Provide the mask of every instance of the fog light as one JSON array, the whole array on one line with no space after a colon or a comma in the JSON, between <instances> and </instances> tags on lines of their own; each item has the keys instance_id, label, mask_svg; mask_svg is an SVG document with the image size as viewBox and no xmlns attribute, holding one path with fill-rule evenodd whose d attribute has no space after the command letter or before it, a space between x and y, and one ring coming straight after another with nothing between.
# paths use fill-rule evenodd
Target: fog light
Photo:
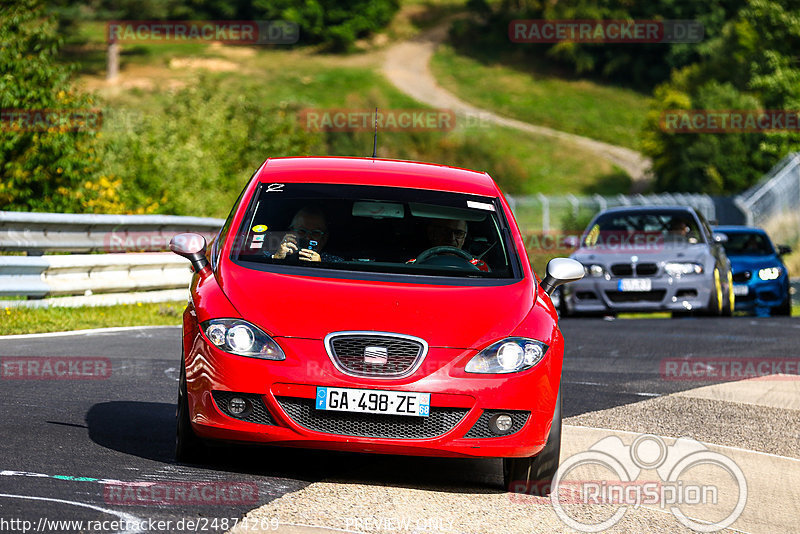
<instances>
[{"instance_id":1,"label":"fog light","mask_svg":"<svg viewBox=\"0 0 800 534\"><path fill-rule=\"evenodd\" d=\"M506 414L498 414L491 417L489 421L489 426L492 432L499 435L505 434L509 433L512 429L513 425L513 421L510 415Z\"/></svg>"},{"instance_id":2,"label":"fog light","mask_svg":"<svg viewBox=\"0 0 800 534\"><path fill-rule=\"evenodd\" d=\"M229 400L228 409L231 414L236 416L240 415L246 411L247 407L247 401L239 397L235 397Z\"/></svg>"}]
</instances>

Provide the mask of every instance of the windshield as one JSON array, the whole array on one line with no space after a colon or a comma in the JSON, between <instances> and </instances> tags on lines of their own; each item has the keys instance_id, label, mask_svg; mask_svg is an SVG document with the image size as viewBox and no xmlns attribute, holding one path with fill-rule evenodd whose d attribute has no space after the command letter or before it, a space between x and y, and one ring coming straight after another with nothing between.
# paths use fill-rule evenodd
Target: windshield
<instances>
[{"instance_id":1,"label":"windshield","mask_svg":"<svg viewBox=\"0 0 800 534\"><path fill-rule=\"evenodd\" d=\"M694 244L702 242L700 231L696 221L689 213L672 211L632 211L630 212L614 212L601 215L595 220L583 237L582 243L584 247L592 248L628 241L633 237L642 238L641 242L662 244Z\"/></svg>"},{"instance_id":2,"label":"windshield","mask_svg":"<svg viewBox=\"0 0 800 534\"><path fill-rule=\"evenodd\" d=\"M731 256L744 255L754 255L759 256L776 254L769 239L764 235L760 233L751 233L727 232L728 240L724 245L725 250L727 255Z\"/></svg>"},{"instance_id":3,"label":"windshield","mask_svg":"<svg viewBox=\"0 0 800 534\"><path fill-rule=\"evenodd\" d=\"M285 272L311 269L468 278L511 278L515 277L513 257L495 199L465 194L390 187L296 183L284 184L262 184L235 239L231 259L248 268Z\"/></svg>"}]
</instances>

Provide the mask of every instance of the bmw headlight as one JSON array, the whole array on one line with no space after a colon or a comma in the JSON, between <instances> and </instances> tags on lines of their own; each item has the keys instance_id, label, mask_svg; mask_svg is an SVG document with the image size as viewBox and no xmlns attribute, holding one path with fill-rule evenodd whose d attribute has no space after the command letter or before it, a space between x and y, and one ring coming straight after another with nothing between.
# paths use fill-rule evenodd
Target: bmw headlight
<instances>
[{"instance_id":1,"label":"bmw headlight","mask_svg":"<svg viewBox=\"0 0 800 534\"><path fill-rule=\"evenodd\" d=\"M259 328L246 321L239 319L213 319L201 323L201 328L210 342L223 351L237 355L270 360L285 360L285 354L277 343Z\"/></svg>"},{"instance_id":2,"label":"bmw headlight","mask_svg":"<svg viewBox=\"0 0 800 534\"><path fill-rule=\"evenodd\" d=\"M769 268L763 268L758 271L758 275L761 280L774 280L781 276L782 270L780 267L771 267Z\"/></svg>"},{"instance_id":3,"label":"bmw headlight","mask_svg":"<svg viewBox=\"0 0 800 534\"><path fill-rule=\"evenodd\" d=\"M678 277L685 275L698 274L703 274L703 265L696 263L685 263L667 262L664 266L665 271L669 276Z\"/></svg>"},{"instance_id":4,"label":"bmw headlight","mask_svg":"<svg viewBox=\"0 0 800 534\"><path fill-rule=\"evenodd\" d=\"M584 265L585 272L588 276L597 277L602 277L605 273L605 269L600 265L596 264Z\"/></svg>"},{"instance_id":5,"label":"bmw headlight","mask_svg":"<svg viewBox=\"0 0 800 534\"><path fill-rule=\"evenodd\" d=\"M542 342L526 338L508 338L491 345L472 358L466 366L465 371L471 373L497 374L502 373L514 373L528 369L538 364L543 358L546 353L548 346Z\"/></svg>"}]
</instances>

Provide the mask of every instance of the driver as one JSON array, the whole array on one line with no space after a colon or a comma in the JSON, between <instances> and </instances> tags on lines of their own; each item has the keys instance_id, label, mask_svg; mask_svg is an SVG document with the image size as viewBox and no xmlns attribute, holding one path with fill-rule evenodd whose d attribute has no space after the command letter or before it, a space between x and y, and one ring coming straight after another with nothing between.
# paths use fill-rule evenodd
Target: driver
<instances>
[{"instance_id":1,"label":"driver","mask_svg":"<svg viewBox=\"0 0 800 534\"><path fill-rule=\"evenodd\" d=\"M450 219L434 219L426 226L426 235L431 248L440 247L449 247L462 249L467 235L468 229L466 220ZM470 262L482 271L486 272L490 271L488 265L482 260L473 258ZM415 258L406 263L413 263L417 260Z\"/></svg>"}]
</instances>

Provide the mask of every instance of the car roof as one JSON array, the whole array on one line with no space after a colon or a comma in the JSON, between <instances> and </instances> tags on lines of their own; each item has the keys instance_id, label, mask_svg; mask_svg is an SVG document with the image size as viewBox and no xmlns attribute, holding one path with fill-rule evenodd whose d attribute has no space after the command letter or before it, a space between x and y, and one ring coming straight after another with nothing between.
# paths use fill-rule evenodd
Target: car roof
<instances>
[{"instance_id":1,"label":"car roof","mask_svg":"<svg viewBox=\"0 0 800 534\"><path fill-rule=\"evenodd\" d=\"M733 233L752 233L767 234L762 228L740 225L721 225L719 226L714 226L714 231L726 232Z\"/></svg>"},{"instance_id":2,"label":"car roof","mask_svg":"<svg viewBox=\"0 0 800 534\"><path fill-rule=\"evenodd\" d=\"M316 156L301 157L269 158L259 170L257 178L260 182L313 183L328 183L362 185L374 185L448 191L495 197L501 193L488 173L438 164L398 160L348 157Z\"/></svg>"},{"instance_id":3,"label":"car roof","mask_svg":"<svg viewBox=\"0 0 800 534\"><path fill-rule=\"evenodd\" d=\"M656 211L660 212L671 211L689 213L696 213L693 207L673 205L638 205L636 206L620 206L606 209L601 212L602 214L609 213L632 212L641 212Z\"/></svg>"}]
</instances>

